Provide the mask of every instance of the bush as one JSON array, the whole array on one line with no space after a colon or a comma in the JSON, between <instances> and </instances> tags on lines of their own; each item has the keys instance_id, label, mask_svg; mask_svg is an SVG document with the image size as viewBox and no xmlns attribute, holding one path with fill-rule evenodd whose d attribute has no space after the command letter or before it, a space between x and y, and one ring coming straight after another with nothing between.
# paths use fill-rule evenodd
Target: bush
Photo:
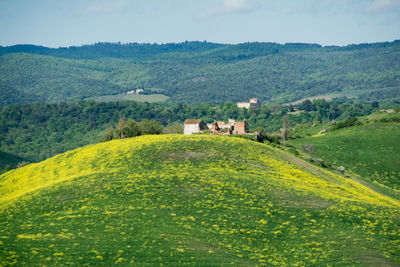
<instances>
[{"instance_id":1,"label":"bush","mask_svg":"<svg viewBox=\"0 0 400 267\"><path fill-rule=\"evenodd\" d=\"M161 134L163 131L163 126L157 121L149 120L145 119L138 123L138 127L140 132L142 135L153 134Z\"/></svg>"},{"instance_id":2,"label":"bush","mask_svg":"<svg viewBox=\"0 0 400 267\"><path fill-rule=\"evenodd\" d=\"M349 118L343 121L337 122L332 128L333 130L337 130L343 128L351 127L357 125L362 125L362 123L357 119L359 118Z\"/></svg>"},{"instance_id":3,"label":"bush","mask_svg":"<svg viewBox=\"0 0 400 267\"><path fill-rule=\"evenodd\" d=\"M302 144L300 147L302 150L311 154L314 154L315 152L315 146L312 144Z\"/></svg>"},{"instance_id":4,"label":"bush","mask_svg":"<svg viewBox=\"0 0 400 267\"><path fill-rule=\"evenodd\" d=\"M22 161L18 163L17 168L19 168L27 165L31 163L28 162L26 161Z\"/></svg>"},{"instance_id":5,"label":"bush","mask_svg":"<svg viewBox=\"0 0 400 267\"><path fill-rule=\"evenodd\" d=\"M161 134L163 131L163 126L159 122L145 119L140 122L137 122L131 119L126 120L125 118L120 118L118 123L115 128L113 127L108 128L103 134L102 141L108 141L113 139L117 139L128 138L133 137L141 135L154 134Z\"/></svg>"},{"instance_id":6,"label":"bush","mask_svg":"<svg viewBox=\"0 0 400 267\"><path fill-rule=\"evenodd\" d=\"M183 124L181 123L175 123L171 125L169 125L163 129L163 133L166 134L183 134L184 129L183 128Z\"/></svg>"},{"instance_id":7,"label":"bush","mask_svg":"<svg viewBox=\"0 0 400 267\"><path fill-rule=\"evenodd\" d=\"M126 138L127 137L134 137L142 134L141 130L140 130L137 122L131 119L129 119L124 126L122 130Z\"/></svg>"},{"instance_id":8,"label":"bush","mask_svg":"<svg viewBox=\"0 0 400 267\"><path fill-rule=\"evenodd\" d=\"M400 118L398 117L395 117L391 118L382 118L379 120L381 123L385 123L392 122L398 123L400 122Z\"/></svg>"},{"instance_id":9,"label":"bush","mask_svg":"<svg viewBox=\"0 0 400 267\"><path fill-rule=\"evenodd\" d=\"M263 136L266 138L263 140L266 140L272 144L280 144L279 139L275 136L267 135Z\"/></svg>"},{"instance_id":10,"label":"bush","mask_svg":"<svg viewBox=\"0 0 400 267\"><path fill-rule=\"evenodd\" d=\"M109 141L113 139L114 139L114 135L115 135L113 127L109 127L103 134L102 139L102 141Z\"/></svg>"}]
</instances>

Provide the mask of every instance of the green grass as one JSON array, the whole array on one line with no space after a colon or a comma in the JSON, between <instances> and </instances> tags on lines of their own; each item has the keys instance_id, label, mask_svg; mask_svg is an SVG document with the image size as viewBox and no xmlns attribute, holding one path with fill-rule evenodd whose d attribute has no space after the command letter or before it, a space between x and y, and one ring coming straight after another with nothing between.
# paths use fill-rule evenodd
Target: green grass
<instances>
[{"instance_id":1,"label":"green grass","mask_svg":"<svg viewBox=\"0 0 400 267\"><path fill-rule=\"evenodd\" d=\"M108 95L89 98L86 100L93 100L97 102L108 102L125 101L129 101L146 102L153 103L164 102L169 99L169 97L161 94L141 95L129 95L125 93L124 94L112 95Z\"/></svg>"},{"instance_id":2,"label":"green grass","mask_svg":"<svg viewBox=\"0 0 400 267\"><path fill-rule=\"evenodd\" d=\"M400 118L400 114L392 114L378 113L360 119L362 125L339 129L333 131L329 130L326 134L318 135L317 132L324 128L330 128L326 125L323 125L309 128L302 132L303 136L306 133L311 135L304 138L292 140L289 143L301 150L302 145L307 144L312 144L315 148L315 154L310 156L321 158L325 161L335 166L343 166L348 170L361 176L366 179L386 186L396 190L400 190L400 122L382 122L382 119Z\"/></svg>"},{"instance_id":3,"label":"green grass","mask_svg":"<svg viewBox=\"0 0 400 267\"><path fill-rule=\"evenodd\" d=\"M319 266L332 265L395 265L400 263L399 201L377 193L351 180L313 166L269 146L244 139L201 135L190 136L176 135L146 136L97 144L73 150L41 162L11 171L0 176L0 265L40 266L81 265L178 265L191 264L199 266L240 265L248 266L261 265Z\"/></svg>"}]
</instances>

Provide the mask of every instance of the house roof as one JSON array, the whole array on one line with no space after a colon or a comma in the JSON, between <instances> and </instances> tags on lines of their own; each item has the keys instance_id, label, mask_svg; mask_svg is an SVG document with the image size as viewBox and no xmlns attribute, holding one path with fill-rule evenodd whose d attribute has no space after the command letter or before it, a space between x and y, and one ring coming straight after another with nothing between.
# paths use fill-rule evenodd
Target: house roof
<instances>
[{"instance_id":1,"label":"house roof","mask_svg":"<svg viewBox=\"0 0 400 267\"><path fill-rule=\"evenodd\" d=\"M184 123L185 124L200 124L202 121L203 120L193 119L186 119Z\"/></svg>"},{"instance_id":2,"label":"house roof","mask_svg":"<svg viewBox=\"0 0 400 267\"><path fill-rule=\"evenodd\" d=\"M245 121L241 122L237 122L234 124L238 127L242 127L247 124L249 124Z\"/></svg>"}]
</instances>

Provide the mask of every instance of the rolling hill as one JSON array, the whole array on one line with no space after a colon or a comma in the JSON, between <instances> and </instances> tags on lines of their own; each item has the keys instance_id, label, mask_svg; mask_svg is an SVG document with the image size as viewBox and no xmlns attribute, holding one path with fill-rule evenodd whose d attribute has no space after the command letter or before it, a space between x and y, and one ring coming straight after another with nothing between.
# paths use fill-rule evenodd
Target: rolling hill
<instances>
[{"instance_id":1,"label":"rolling hill","mask_svg":"<svg viewBox=\"0 0 400 267\"><path fill-rule=\"evenodd\" d=\"M304 150L310 152L310 146L312 146L312 153L308 153L312 157L320 158L326 162L335 166L344 166L346 170L380 186L387 187L394 190L400 196L400 134L400 113L393 113L380 112L365 116L357 119L358 124L350 127L346 127L335 129L335 125L324 124L317 127L311 127L297 134L304 135L304 138L290 140L289 143L295 146L299 151ZM321 134L317 133L323 129L328 129L327 133ZM339 121L336 125L340 125Z\"/></svg>"},{"instance_id":2,"label":"rolling hill","mask_svg":"<svg viewBox=\"0 0 400 267\"><path fill-rule=\"evenodd\" d=\"M119 95L135 88L144 87L148 94L162 94L159 98L182 103L204 102L217 103L243 101L251 97L257 97L264 101L284 103L314 96L329 95L355 97L370 101L386 99L398 100L400 96L400 41L381 43L353 45L341 47L323 47L319 45L307 44L247 43L234 45L216 44L204 42L189 42L177 44L152 45L146 44L122 44L102 43L85 46L53 49L30 45L21 45L9 47L0 47L0 88L8 93L0 95L0 104L5 105L10 103L55 102L76 101L89 98L102 99L113 99Z\"/></svg>"},{"instance_id":3,"label":"rolling hill","mask_svg":"<svg viewBox=\"0 0 400 267\"><path fill-rule=\"evenodd\" d=\"M128 265L193 264L202 266L219 265L289 265L293 266L314 265L394 265L400 264L400 202L342 176L311 165L286 153L266 145L243 139L219 136L195 135L191 136L173 135L160 135L117 140L84 147L61 154L47 160L10 171L0 176L0 265L16 264L33 266L54 265Z\"/></svg>"}]
</instances>

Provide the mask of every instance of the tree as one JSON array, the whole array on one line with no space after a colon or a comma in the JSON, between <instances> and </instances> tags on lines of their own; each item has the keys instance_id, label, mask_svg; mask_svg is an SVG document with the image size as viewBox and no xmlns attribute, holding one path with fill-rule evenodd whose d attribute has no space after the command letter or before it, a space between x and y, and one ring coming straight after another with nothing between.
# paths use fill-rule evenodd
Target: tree
<instances>
[{"instance_id":1,"label":"tree","mask_svg":"<svg viewBox=\"0 0 400 267\"><path fill-rule=\"evenodd\" d=\"M149 120L145 119L138 123L138 124L140 132L144 135L149 134L161 134L163 130L163 126L157 121Z\"/></svg>"},{"instance_id":2,"label":"tree","mask_svg":"<svg viewBox=\"0 0 400 267\"><path fill-rule=\"evenodd\" d=\"M105 141L109 141L113 139L114 137L114 131L113 127L108 127L110 128L106 129L104 133L103 132L102 140Z\"/></svg>"},{"instance_id":3,"label":"tree","mask_svg":"<svg viewBox=\"0 0 400 267\"><path fill-rule=\"evenodd\" d=\"M126 120L124 117L121 117L116 127L115 133L115 137L120 139L132 137L136 136L141 135L142 132L137 122L131 119ZM110 133L108 133L109 137Z\"/></svg>"},{"instance_id":4,"label":"tree","mask_svg":"<svg viewBox=\"0 0 400 267\"><path fill-rule=\"evenodd\" d=\"M123 129L123 134L124 132L125 137L134 137L142 134L141 133L141 132L137 123L137 122L129 118L125 125Z\"/></svg>"},{"instance_id":5,"label":"tree","mask_svg":"<svg viewBox=\"0 0 400 267\"><path fill-rule=\"evenodd\" d=\"M282 125L282 136L283 142L285 147L286 145L286 140L288 139L289 135L289 121L288 116L284 116L283 118Z\"/></svg>"},{"instance_id":6,"label":"tree","mask_svg":"<svg viewBox=\"0 0 400 267\"><path fill-rule=\"evenodd\" d=\"M278 103L274 104L273 103L270 107L270 108L272 112L272 113L277 114L279 113L281 109L281 105Z\"/></svg>"},{"instance_id":7,"label":"tree","mask_svg":"<svg viewBox=\"0 0 400 267\"><path fill-rule=\"evenodd\" d=\"M116 128L116 132L117 138L121 139L125 138L124 131L123 132L125 125L126 127L126 119L124 117L120 117L119 120L119 121Z\"/></svg>"},{"instance_id":8,"label":"tree","mask_svg":"<svg viewBox=\"0 0 400 267\"><path fill-rule=\"evenodd\" d=\"M313 111L314 109L314 107L312 103L309 99L307 99L304 101L300 104L299 103L298 109L306 111Z\"/></svg>"}]
</instances>

